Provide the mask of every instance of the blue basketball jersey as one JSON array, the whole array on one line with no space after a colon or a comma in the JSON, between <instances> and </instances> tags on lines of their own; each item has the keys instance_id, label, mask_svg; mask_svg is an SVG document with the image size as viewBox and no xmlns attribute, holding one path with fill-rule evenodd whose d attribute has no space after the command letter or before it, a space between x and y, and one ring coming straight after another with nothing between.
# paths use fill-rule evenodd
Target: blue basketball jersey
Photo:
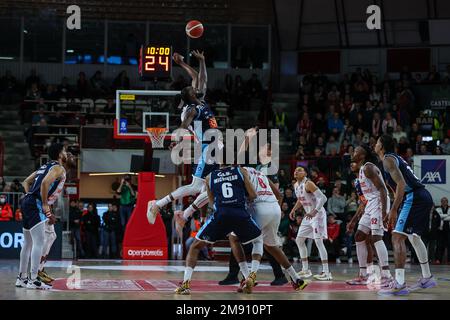
<instances>
[{"instance_id":1,"label":"blue basketball jersey","mask_svg":"<svg viewBox=\"0 0 450 320\"><path fill-rule=\"evenodd\" d=\"M246 205L245 197L246 191L242 174L238 167L228 167L216 170L211 173L210 180L210 189L214 196L214 205L216 210L225 207L241 208L245 209Z\"/></svg>"},{"instance_id":2,"label":"blue basketball jersey","mask_svg":"<svg viewBox=\"0 0 450 320\"><path fill-rule=\"evenodd\" d=\"M40 167L36 172L36 176L33 184L28 193L41 201L41 188L42 182L50 170L54 167L60 164L56 161L49 161L49 162ZM63 184L65 180L65 175L61 179L57 179L53 181L49 188L48 193L49 200L55 193L60 192L61 187L61 183ZM49 203L50 205L50 200Z\"/></svg>"},{"instance_id":3,"label":"blue basketball jersey","mask_svg":"<svg viewBox=\"0 0 450 320\"><path fill-rule=\"evenodd\" d=\"M203 137L205 132L210 129L217 129L218 126L215 118L214 114L207 103L203 102L199 105L195 104L188 105L186 109L188 112L191 108L195 108L197 112L197 116L193 120L192 126L195 134L200 141L203 141Z\"/></svg>"},{"instance_id":4,"label":"blue basketball jersey","mask_svg":"<svg viewBox=\"0 0 450 320\"><path fill-rule=\"evenodd\" d=\"M387 157L391 157L395 159L398 167L402 174L406 184L405 191L408 193L417 189L424 187L419 178L415 176L411 168L408 164L403 158L396 154L392 153L389 153L384 156ZM388 185L395 191L396 184L389 173L383 168L385 178Z\"/></svg>"}]
</instances>

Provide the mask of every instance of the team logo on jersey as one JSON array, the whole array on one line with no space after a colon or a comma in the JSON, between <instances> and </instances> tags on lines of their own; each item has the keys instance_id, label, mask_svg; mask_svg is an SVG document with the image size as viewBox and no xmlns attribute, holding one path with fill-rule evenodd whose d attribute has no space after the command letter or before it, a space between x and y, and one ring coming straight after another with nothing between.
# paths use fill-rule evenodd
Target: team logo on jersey
<instances>
[{"instance_id":1,"label":"team logo on jersey","mask_svg":"<svg viewBox=\"0 0 450 320\"><path fill-rule=\"evenodd\" d=\"M422 160L421 167L421 182L425 184L446 184L446 160L444 159L431 160Z\"/></svg>"}]
</instances>

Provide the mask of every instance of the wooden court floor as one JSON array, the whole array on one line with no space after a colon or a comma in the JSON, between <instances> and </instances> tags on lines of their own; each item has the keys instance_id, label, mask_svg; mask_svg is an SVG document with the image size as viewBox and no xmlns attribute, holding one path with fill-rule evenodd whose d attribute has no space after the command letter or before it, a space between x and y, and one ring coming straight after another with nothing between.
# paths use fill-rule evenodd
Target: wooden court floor
<instances>
[{"instance_id":1,"label":"wooden court floor","mask_svg":"<svg viewBox=\"0 0 450 320\"><path fill-rule=\"evenodd\" d=\"M174 289L183 276L183 261L132 261L110 260L48 261L46 271L56 279L53 290L47 291L28 290L14 286L18 270L18 260L0 260L0 300L41 299L90 300L94 299L109 300L136 300L152 299L175 300L266 300L270 299L293 300L335 300L339 299L358 300L384 300L388 299L437 300L450 299L450 265L431 266L432 272L438 282L438 287L413 293L405 297L382 297L378 295L376 288L365 286L349 286L345 284L345 280L352 278L358 273L358 265L338 264L331 264L330 269L334 277L333 281L322 282L313 280L303 292L294 292L289 285L275 287L268 285L273 279L273 275L269 265L262 263L258 276L258 285L250 295L236 293L237 286L220 286L216 283L226 276L228 268L227 262L200 262L194 272L192 284L192 294L188 296L180 296L173 293ZM417 265L407 266L407 282L411 284L420 276L420 267ZM311 264L311 268L314 274L319 271L320 264ZM300 265L295 264L296 271L300 269Z\"/></svg>"}]
</instances>

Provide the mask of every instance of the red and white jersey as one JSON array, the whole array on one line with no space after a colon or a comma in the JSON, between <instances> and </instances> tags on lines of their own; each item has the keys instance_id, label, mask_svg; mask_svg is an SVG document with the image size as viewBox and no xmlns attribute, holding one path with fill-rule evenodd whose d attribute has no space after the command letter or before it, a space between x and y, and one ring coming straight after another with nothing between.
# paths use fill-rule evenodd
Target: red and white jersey
<instances>
[{"instance_id":1,"label":"red and white jersey","mask_svg":"<svg viewBox=\"0 0 450 320\"><path fill-rule=\"evenodd\" d=\"M387 193L387 189L384 183L384 179L382 174L378 167L373 164L369 162L367 162L360 168L359 173L359 177L358 179L360 184L361 190L365 198L368 202L373 201L379 201L380 199L380 193L376 187L370 179L365 176L364 170L367 164L369 164L373 165L375 172L383 183L384 188L386 189L386 193Z\"/></svg>"},{"instance_id":2,"label":"red and white jersey","mask_svg":"<svg viewBox=\"0 0 450 320\"><path fill-rule=\"evenodd\" d=\"M249 167L244 167L247 171L249 175L250 182L251 182L256 192L257 196L254 202L278 202L278 201L273 192L270 186L269 181L266 175L259 171L253 168Z\"/></svg>"},{"instance_id":3,"label":"red and white jersey","mask_svg":"<svg viewBox=\"0 0 450 320\"><path fill-rule=\"evenodd\" d=\"M296 182L294 186L295 192L295 194L297 198L301 203L306 213L310 213L312 210L316 208L317 202L317 201L313 193L307 192L305 189L306 183L309 179L305 178L302 182ZM322 207L321 211L325 212L325 209Z\"/></svg>"},{"instance_id":4,"label":"red and white jersey","mask_svg":"<svg viewBox=\"0 0 450 320\"><path fill-rule=\"evenodd\" d=\"M64 171L63 175L62 176L59 181L58 185L54 192L50 195L48 197L48 204L51 205L56 201L63 189L66 179L66 172L64 168L65 167L62 167Z\"/></svg>"}]
</instances>

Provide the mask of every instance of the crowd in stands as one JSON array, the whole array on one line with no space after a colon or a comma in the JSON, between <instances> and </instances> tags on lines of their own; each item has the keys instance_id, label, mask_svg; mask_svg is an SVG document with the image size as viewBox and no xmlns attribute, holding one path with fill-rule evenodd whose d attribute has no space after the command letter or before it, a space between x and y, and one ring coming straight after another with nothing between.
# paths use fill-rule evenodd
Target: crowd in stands
<instances>
[{"instance_id":1,"label":"crowd in stands","mask_svg":"<svg viewBox=\"0 0 450 320\"><path fill-rule=\"evenodd\" d=\"M441 76L434 66L424 80L419 74L413 75L406 66L401 73L399 79L392 79L387 75L380 80L367 69L363 71L359 68L350 75L345 74L339 82L332 81L322 74L308 74L302 80L299 93L298 118L297 123L289 123L287 113L280 108L276 108L270 118L274 126L293 141L292 158L297 164L308 166L310 173L309 177L329 197L325 207L329 216L328 223L329 239L325 242L332 260L340 261L340 253L345 253L351 262L352 235L347 234L346 225L356 211L359 201L354 188L355 174L350 170L351 156L355 147L366 143L373 149L379 136L383 134L391 134L397 142L397 151L409 164L413 168L414 155L437 155L450 154L450 116L446 110L424 110L423 106L417 104L411 85L421 83L450 85L450 65ZM288 216L293 202L293 194L288 175L283 169L280 173L280 185L285 193L285 203L283 203L283 216L280 228L288 254L296 256L295 235L301 220L302 213L295 221L290 221ZM443 251L442 246L448 246L448 235L438 251L436 262L442 260ZM429 227L431 234L438 229ZM429 248L435 253L436 248Z\"/></svg>"}]
</instances>

